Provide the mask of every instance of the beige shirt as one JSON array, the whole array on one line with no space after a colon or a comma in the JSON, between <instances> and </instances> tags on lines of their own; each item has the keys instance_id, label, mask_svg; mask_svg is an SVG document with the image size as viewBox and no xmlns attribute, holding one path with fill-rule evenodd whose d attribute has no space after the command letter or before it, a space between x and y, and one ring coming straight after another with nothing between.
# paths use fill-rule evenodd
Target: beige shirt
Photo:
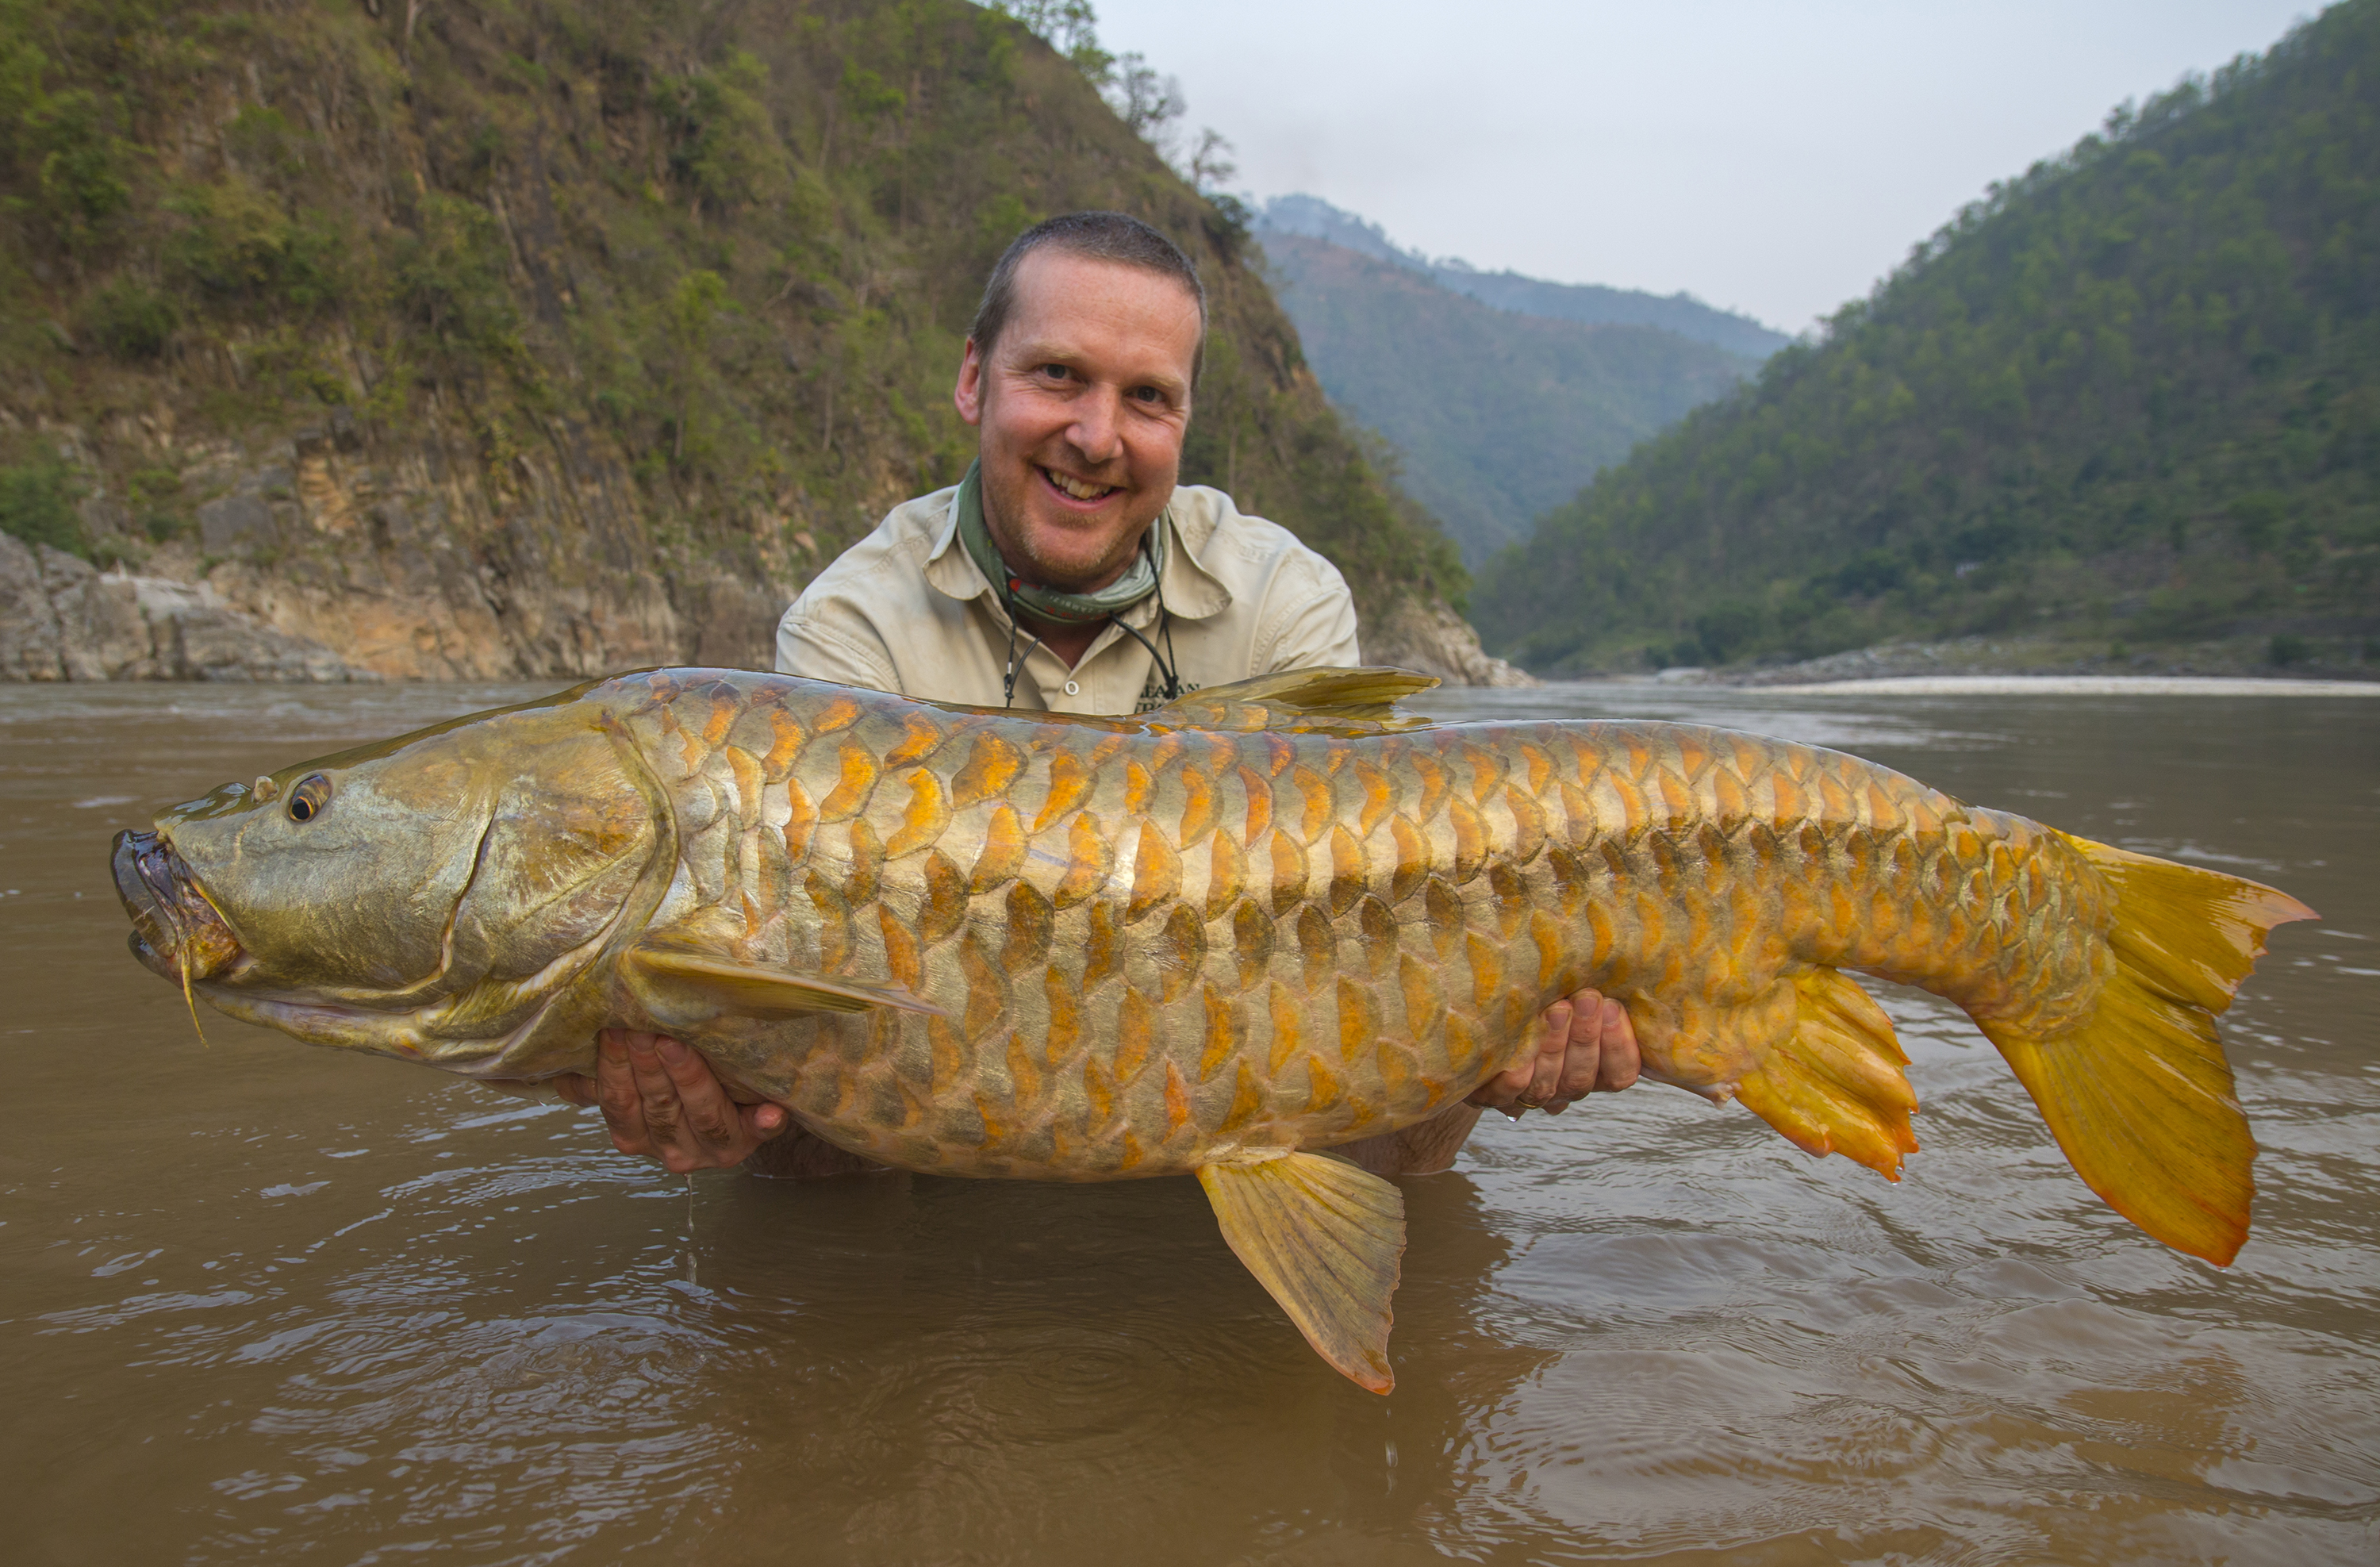
<instances>
[{"instance_id":1,"label":"beige shirt","mask_svg":"<svg viewBox=\"0 0 2380 1567\"><path fill-rule=\"evenodd\" d=\"M781 672L938 700L999 707L1012 626L998 595L956 538L955 486L903 504L813 580L782 616L775 667ZM1337 568L1270 521L1240 513L1228 496L1209 487L1181 486L1160 524L1172 529L1159 591L1117 617L1147 638L1177 668L1184 691L1303 667L1359 664L1356 619L1350 593ZM1084 714L1121 714L1159 706L1164 682L1148 650L1111 622L1072 670L1023 629L1014 634L1021 664L1014 706ZM1171 641L1160 624L1160 598L1170 618Z\"/></svg>"}]
</instances>

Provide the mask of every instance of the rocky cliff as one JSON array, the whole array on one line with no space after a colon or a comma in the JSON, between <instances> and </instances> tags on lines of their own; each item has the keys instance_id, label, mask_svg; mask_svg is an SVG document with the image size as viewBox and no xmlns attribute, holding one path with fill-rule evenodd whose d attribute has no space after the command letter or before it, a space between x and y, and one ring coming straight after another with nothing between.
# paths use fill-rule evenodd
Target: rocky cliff
<instances>
[{"instance_id":1,"label":"rocky cliff","mask_svg":"<svg viewBox=\"0 0 2380 1567\"><path fill-rule=\"evenodd\" d=\"M773 0L416 6L287 0L153 8L134 0L71 0L43 8L0 3L0 193L15 216L0 238L0 678L403 679L577 676L661 662L766 664L775 617L809 577L902 497L955 480L972 447L946 398L975 290L1006 237L1045 213L1097 205L1138 212L1186 245L1209 282L1213 332L1184 477L1220 485L1332 557L1355 588L1369 645L1463 679L1491 669L1442 601L1463 585L1451 545L1370 466L1316 384L1233 211L1205 201L1121 124L1074 67L1007 18L953 0Z\"/></svg>"}]
</instances>

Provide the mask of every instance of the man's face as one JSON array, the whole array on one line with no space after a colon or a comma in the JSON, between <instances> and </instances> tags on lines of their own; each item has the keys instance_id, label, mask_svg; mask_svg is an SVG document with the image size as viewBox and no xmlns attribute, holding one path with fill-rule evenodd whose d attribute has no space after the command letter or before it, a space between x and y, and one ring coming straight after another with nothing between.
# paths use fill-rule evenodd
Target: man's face
<instances>
[{"instance_id":1,"label":"man's face","mask_svg":"<svg viewBox=\"0 0 2380 1567\"><path fill-rule=\"evenodd\" d=\"M1190 412L1191 378L1202 326L1196 298L1182 283L1155 272L1043 249L1027 255L1017 271L1013 313L990 351L968 343L953 396L960 416L979 430L980 479L986 525L1004 559L1033 581L1066 591L1092 592L1120 578L1174 488Z\"/></svg>"}]
</instances>

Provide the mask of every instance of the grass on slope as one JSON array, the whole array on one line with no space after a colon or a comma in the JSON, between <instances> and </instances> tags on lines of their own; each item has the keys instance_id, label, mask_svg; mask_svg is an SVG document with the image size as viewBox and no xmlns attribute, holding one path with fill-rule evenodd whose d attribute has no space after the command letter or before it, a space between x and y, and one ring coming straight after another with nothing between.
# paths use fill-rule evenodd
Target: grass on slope
<instances>
[{"instance_id":1,"label":"grass on slope","mask_svg":"<svg viewBox=\"0 0 2380 1567\"><path fill-rule=\"evenodd\" d=\"M346 0L0 0L0 521L121 559L188 528L196 503L174 468L136 468L128 430L140 420L191 437L287 431L351 407L383 450L460 441L501 509L530 482L522 452L591 449L626 472L656 557L613 564L664 575L694 561L795 585L901 497L956 478L973 448L947 397L965 324L990 261L1017 229L1050 213L1097 205L1138 213L1189 248L1214 293L1213 333L1184 478L1221 483L1334 558L1369 608L1413 589L1458 596L1465 581L1450 544L1383 482L1324 401L1232 216L1199 198L1114 116L1079 70L1011 19L954 0L511 0L471 6ZM60 511L92 479L131 502L93 524ZM83 430L82 472L62 472L42 425Z\"/></svg>"}]
</instances>

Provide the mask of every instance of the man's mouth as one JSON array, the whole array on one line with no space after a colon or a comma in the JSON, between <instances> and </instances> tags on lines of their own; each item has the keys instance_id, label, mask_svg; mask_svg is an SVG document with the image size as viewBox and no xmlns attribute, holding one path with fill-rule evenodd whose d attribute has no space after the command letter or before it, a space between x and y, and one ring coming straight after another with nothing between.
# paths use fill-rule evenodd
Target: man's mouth
<instances>
[{"instance_id":1,"label":"man's mouth","mask_svg":"<svg viewBox=\"0 0 2380 1567\"><path fill-rule=\"evenodd\" d=\"M1091 502L1101 500L1118 492L1121 486L1102 485L1076 479L1046 467L1041 467L1038 471L1055 488L1064 494L1077 501Z\"/></svg>"}]
</instances>

